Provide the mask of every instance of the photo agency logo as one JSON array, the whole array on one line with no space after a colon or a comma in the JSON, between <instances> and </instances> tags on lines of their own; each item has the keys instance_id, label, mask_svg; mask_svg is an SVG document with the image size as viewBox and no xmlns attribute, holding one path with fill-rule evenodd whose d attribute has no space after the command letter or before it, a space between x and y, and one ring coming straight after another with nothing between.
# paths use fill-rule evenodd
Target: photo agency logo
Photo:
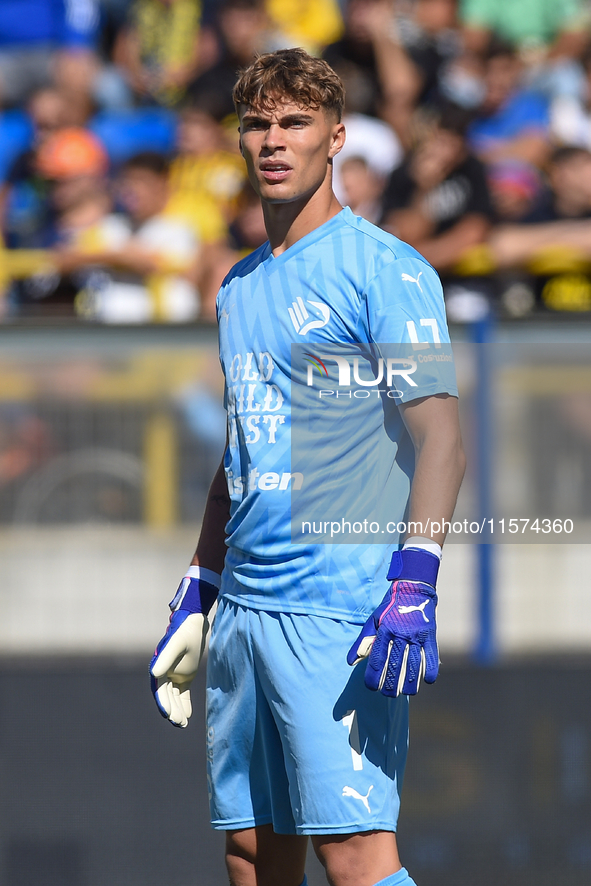
<instances>
[{"instance_id":1,"label":"photo agency logo","mask_svg":"<svg viewBox=\"0 0 591 886\"><path fill-rule=\"evenodd\" d=\"M327 398L366 399L373 394L379 395L383 394L392 399L401 399L405 393L397 387L404 382L409 388L417 388L417 383L413 377L418 368L417 358L410 356L400 357L376 356L370 352L360 356L346 356L334 354L316 354L306 351L302 355L307 364L306 379L307 387L318 388L317 395L319 399Z\"/></svg>"},{"instance_id":2,"label":"photo agency logo","mask_svg":"<svg viewBox=\"0 0 591 886\"><path fill-rule=\"evenodd\" d=\"M291 543L313 543L368 544L398 543L415 457L399 408L400 404L441 391L456 391L452 352L447 343L409 341L402 343L346 342L317 341L312 345L292 344L291 429L291 473L300 472L306 480L298 487L291 485Z\"/></svg>"}]
</instances>

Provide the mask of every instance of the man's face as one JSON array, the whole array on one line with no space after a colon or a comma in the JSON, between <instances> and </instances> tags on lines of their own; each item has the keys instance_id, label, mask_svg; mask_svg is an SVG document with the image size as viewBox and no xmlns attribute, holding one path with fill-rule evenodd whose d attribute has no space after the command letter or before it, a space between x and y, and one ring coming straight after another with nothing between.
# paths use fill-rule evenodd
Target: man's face
<instances>
[{"instance_id":1,"label":"man's face","mask_svg":"<svg viewBox=\"0 0 591 886\"><path fill-rule=\"evenodd\" d=\"M313 194L330 174L329 162L340 150L344 142L344 126L322 109L303 108L292 102L286 102L269 111L246 108L240 110L240 147L246 162L250 181L261 199L269 203L287 203Z\"/></svg>"},{"instance_id":2,"label":"man's face","mask_svg":"<svg viewBox=\"0 0 591 886\"><path fill-rule=\"evenodd\" d=\"M134 220L142 222L147 220L163 211L168 197L168 184L166 176L160 175L147 169L135 168L126 169L120 179L120 199L125 208Z\"/></svg>"},{"instance_id":3,"label":"man's face","mask_svg":"<svg viewBox=\"0 0 591 886\"><path fill-rule=\"evenodd\" d=\"M100 177L92 175L77 175L54 180L51 187L51 201L55 209L61 213L74 209L88 200L101 194L105 189L105 183Z\"/></svg>"},{"instance_id":4,"label":"man's face","mask_svg":"<svg viewBox=\"0 0 591 886\"><path fill-rule=\"evenodd\" d=\"M549 173L550 184L553 191L558 198L583 207L591 207L591 156L586 152L581 152L559 162L552 164Z\"/></svg>"},{"instance_id":5,"label":"man's face","mask_svg":"<svg viewBox=\"0 0 591 886\"><path fill-rule=\"evenodd\" d=\"M264 38L264 34L269 25L264 9L251 9L227 8L221 12L219 19L219 25L227 49L234 58L250 63L256 51L261 48Z\"/></svg>"},{"instance_id":6,"label":"man's face","mask_svg":"<svg viewBox=\"0 0 591 886\"><path fill-rule=\"evenodd\" d=\"M212 153L219 147L220 139L220 129L214 119L206 113L198 110L188 110L181 114L178 130L177 142L180 152L197 155Z\"/></svg>"},{"instance_id":7,"label":"man's face","mask_svg":"<svg viewBox=\"0 0 591 886\"><path fill-rule=\"evenodd\" d=\"M517 86L521 70L520 60L515 56L507 55L500 55L492 58L487 62L485 72L486 95L484 104L486 109L495 110L504 102Z\"/></svg>"}]
</instances>

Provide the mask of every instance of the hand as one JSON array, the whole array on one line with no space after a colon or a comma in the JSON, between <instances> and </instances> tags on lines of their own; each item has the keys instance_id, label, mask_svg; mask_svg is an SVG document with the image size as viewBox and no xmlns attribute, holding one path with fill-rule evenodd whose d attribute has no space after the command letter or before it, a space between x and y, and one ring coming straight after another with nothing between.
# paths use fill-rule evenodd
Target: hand
<instances>
[{"instance_id":1,"label":"hand","mask_svg":"<svg viewBox=\"0 0 591 886\"><path fill-rule=\"evenodd\" d=\"M392 0L376 0L374 3L362 5L357 13L357 17L361 20L364 31L371 40L378 41L382 41L397 36L396 19L394 13Z\"/></svg>"},{"instance_id":2,"label":"hand","mask_svg":"<svg viewBox=\"0 0 591 886\"><path fill-rule=\"evenodd\" d=\"M210 624L208 616L217 596L221 577L210 570L191 566L170 604L172 613L167 631L158 644L150 664L151 688L160 713L175 726L186 727L192 712L190 693L190 685L195 676L205 647Z\"/></svg>"},{"instance_id":3,"label":"hand","mask_svg":"<svg viewBox=\"0 0 591 886\"><path fill-rule=\"evenodd\" d=\"M439 658L436 637L436 614L437 596L435 590L439 559L428 551L410 548L394 554L387 578L394 580L382 602L367 621L347 656L348 664L354 665L369 656L364 682L370 690L378 690L387 696L396 697L401 694L413 695L418 692L421 679L432 684L436 679L439 667Z\"/></svg>"}]
</instances>

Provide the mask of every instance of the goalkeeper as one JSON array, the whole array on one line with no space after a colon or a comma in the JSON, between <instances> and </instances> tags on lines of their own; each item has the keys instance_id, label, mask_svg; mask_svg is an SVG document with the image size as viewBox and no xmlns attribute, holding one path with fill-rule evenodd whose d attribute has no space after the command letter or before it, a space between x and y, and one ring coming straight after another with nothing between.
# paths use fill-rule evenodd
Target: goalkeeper
<instances>
[{"instance_id":1,"label":"goalkeeper","mask_svg":"<svg viewBox=\"0 0 591 886\"><path fill-rule=\"evenodd\" d=\"M190 686L203 649L216 597L218 602L208 656L207 725L212 827L226 831L226 861L232 886L303 886L309 838L332 886L413 886L397 852L396 830L408 739L408 700L423 680L434 682L439 666L435 632L436 584L444 533L401 538L396 550L382 544L291 544L291 491L302 479L291 470L292 341L322 355L331 344L395 342L448 342L442 291L436 273L414 249L339 206L331 187L332 160L344 143L342 82L325 62L294 48L260 56L240 77L233 93L240 122L240 146L252 184L261 197L269 241L231 270L218 295L220 357L225 377L228 437L224 458L211 486L196 555L174 598L169 629L158 645L150 669L158 709L176 726L186 726L191 713ZM364 466L378 453L388 479L384 491L392 519L428 526L451 518L464 467L454 382L440 382L433 374L430 381L404 387L398 403L376 397L363 400L363 422L345 443ZM342 428L325 441L326 453L342 443Z\"/></svg>"}]
</instances>

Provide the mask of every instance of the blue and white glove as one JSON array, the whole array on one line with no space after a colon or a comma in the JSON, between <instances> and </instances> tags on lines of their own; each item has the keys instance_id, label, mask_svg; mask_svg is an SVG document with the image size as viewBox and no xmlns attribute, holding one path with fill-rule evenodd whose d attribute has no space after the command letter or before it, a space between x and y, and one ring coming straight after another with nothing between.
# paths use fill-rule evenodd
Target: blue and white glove
<instances>
[{"instance_id":1,"label":"blue and white glove","mask_svg":"<svg viewBox=\"0 0 591 886\"><path fill-rule=\"evenodd\" d=\"M166 633L157 646L150 664L151 689L161 714L175 726L186 727L192 712L190 696L190 685L195 676L205 648L210 622L207 617L217 597L221 579L220 575L203 567L191 566L181 582L175 596L169 605L172 612Z\"/></svg>"},{"instance_id":2,"label":"blue and white glove","mask_svg":"<svg viewBox=\"0 0 591 886\"><path fill-rule=\"evenodd\" d=\"M438 678L439 658L436 636L436 614L437 596L435 590L440 561L438 555L422 548L405 546L402 551L395 551L386 579L394 581L381 603L367 621L347 656L348 664L354 665L369 656L364 682L370 690L380 690L385 696L413 695L418 692L421 679L431 684Z\"/></svg>"}]
</instances>

